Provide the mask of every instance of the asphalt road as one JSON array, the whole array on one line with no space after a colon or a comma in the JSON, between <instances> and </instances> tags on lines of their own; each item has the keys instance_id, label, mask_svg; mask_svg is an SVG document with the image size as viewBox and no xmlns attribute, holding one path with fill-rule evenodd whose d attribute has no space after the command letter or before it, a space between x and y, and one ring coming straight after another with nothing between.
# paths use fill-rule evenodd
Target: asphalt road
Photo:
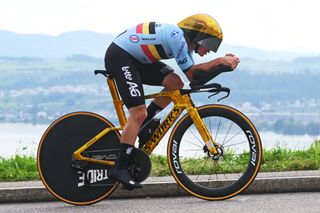
<instances>
[{"instance_id":1,"label":"asphalt road","mask_svg":"<svg viewBox=\"0 0 320 213\"><path fill-rule=\"evenodd\" d=\"M306 213L320 212L320 192L315 192L313 193L289 193L267 194L240 195L225 201L206 201L193 197L158 198L130 199L108 199L90 206L73 206L60 202L23 203L0 204L0 212L24 213L43 212L49 213L53 212L66 213L68 212L73 213L75 212L80 213L110 212L114 213L121 212L128 212L132 213L137 212L162 212L184 212L182 213L190 212L212 212L210 213L220 212L233 213L231 212L261 213L266 212L297 213L301 212Z\"/></svg>"}]
</instances>

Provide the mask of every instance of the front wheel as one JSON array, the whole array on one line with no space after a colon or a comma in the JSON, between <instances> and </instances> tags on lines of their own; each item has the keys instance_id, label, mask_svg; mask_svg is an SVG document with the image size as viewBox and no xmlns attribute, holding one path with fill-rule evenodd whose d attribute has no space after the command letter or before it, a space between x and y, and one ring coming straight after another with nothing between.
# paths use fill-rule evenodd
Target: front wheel
<instances>
[{"instance_id":1,"label":"front wheel","mask_svg":"<svg viewBox=\"0 0 320 213\"><path fill-rule=\"evenodd\" d=\"M207 105L197 109L200 116L205 123L215 142L218 154L214 156L209 152L206 146L189 115L187 114L181 118L171 133L168 143L168 161L171 172L180 186L189 193L197 197L208 200L221 200L230 198L240 193L248 187L254 180L259 170L262 157L262 147L260 138L256 129L249 119L239 111L230 107L222 105Z\"/></svg>"}]
</instances>

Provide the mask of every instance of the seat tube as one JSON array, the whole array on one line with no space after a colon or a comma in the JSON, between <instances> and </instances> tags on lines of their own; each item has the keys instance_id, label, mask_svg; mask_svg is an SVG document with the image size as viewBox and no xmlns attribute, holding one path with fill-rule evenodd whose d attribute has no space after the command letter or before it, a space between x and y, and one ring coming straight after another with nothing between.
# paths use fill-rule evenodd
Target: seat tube
<instances>
[{"instance_id":1,"label":"seat tube","mask_svg":"<svg viewBox=\"0 0 320 213\"><path fill-rule=\"evenodd\" d=\"M215 143L215 142L212 137L211 134L208 129L204 122L201 118L197 110L194 106L191 106L187 108L188 113L201 136L211 154L217 154L217 150L214 145Z\"/></svg>"},{"instance_id":2,"label":"seat tube","mask_svg":"<svg viewBox=\"0 0 320 213\"><path fill-rule=\"evenodd\" d=\"M112 97L114 106L116 111L119 122L122 128L126 124L127 120L126 116L124 112L123 107L124 103L123 102L120 98L117 87L113 78L108 77L107 80L108 87Z\"/></svg>"}]
</instances>

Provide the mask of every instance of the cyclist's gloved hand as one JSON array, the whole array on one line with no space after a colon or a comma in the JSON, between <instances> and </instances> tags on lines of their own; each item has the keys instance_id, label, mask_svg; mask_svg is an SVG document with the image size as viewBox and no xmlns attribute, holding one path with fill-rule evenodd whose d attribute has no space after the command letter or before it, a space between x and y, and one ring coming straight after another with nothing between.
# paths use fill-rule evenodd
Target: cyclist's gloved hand
<instances>
[{"instance_id":1,"label":"cyclist's gloved hand","mask_svg":"<svg viewBox=\"0 0 320 213\"><path fill-rule=\"evenodd\" d=\"M235 55L236 54L229 53L227 54L223 57L219 58L220 62L225 65L230 67L232 70L236 69L236 68L240 62L240 58Z\"/></svg>"}]
</instances>

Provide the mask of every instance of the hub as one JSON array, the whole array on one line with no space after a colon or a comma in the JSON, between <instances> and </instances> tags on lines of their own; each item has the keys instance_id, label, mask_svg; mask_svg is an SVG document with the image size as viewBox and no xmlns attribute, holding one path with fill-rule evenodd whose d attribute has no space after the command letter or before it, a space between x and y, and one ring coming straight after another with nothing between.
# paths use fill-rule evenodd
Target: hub
<instances>
[{"instance_id":1,"label":"hub","mask_svg":"<svg viewBox=\"0 0 320 213\"><path fill-rule=\"evenodd\" d=\"M217 154L214 155L210 153L207 147L208 146L204 146L203 148L204 152L208 155L208 157L215 161L218 161L223 159L224 155L224 147L220 144L216 144L214 145L217 151Z\"/></svg>"}]
</instances>

